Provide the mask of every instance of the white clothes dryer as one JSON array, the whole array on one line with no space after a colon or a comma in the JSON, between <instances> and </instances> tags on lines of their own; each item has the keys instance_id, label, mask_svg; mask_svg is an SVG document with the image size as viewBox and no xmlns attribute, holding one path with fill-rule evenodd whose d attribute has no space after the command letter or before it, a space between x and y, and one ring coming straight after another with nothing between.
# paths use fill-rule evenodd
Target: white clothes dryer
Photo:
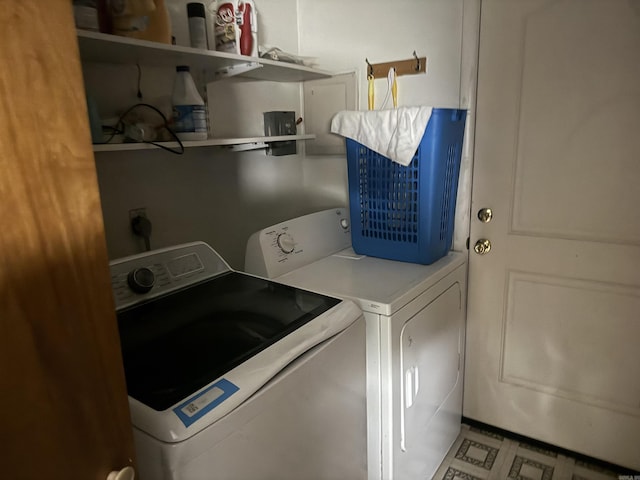
<instances>
[{"instance_id":1,"label":"white clothes dryer","mask_svg":"<svg viewBox=\"0 0 640 480\"><path fill-rule=\"evenodd\" d=\"M348 210L336 208L304 216L269 227L253 234L247 244L245 270L287 284L326 294L353 300L363 310L366 322L367 350L367 420L368 478L372 480L407 480L431 478L459 433L461 424L464 353L466 278L466 254L453 252L431 265L422 265L357 255L350 247L351 242Z\"/></svg>"}]
</instances>

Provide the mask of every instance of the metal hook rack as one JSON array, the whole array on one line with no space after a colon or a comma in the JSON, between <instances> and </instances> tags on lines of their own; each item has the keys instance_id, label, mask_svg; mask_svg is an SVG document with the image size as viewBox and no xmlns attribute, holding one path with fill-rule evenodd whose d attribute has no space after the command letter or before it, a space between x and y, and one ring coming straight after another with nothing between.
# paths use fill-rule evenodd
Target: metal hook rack
<instances>
[{"instance_id":1,"label":"metal hook rack","mask_svg":"<svg viewBox=\"0 0 640 480\"><path fill-rule=\"evenodd\" d=\"M367 75L376 78L381 78L386 77L390 68L395 68L396 76L419 74L420 73L426 73L426 69L427 57L418 57L414 49L412 59L395 61L383 63L371 64L367 57L365 60L367 67Z\"/></svg>"}]
</instances>

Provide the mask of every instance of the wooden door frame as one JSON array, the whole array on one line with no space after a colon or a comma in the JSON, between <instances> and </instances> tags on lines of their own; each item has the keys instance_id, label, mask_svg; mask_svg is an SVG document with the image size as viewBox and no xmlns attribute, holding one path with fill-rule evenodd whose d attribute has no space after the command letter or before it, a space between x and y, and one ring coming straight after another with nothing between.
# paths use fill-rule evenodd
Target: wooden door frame
<instances>
[{"instance_id":1,"label":"wooden door frame","mask_svg":"<svg viewBox=\"0 0 640 480\"><path fill-rule=\"evenodd\" d=\"M108 472L134 463L133 442L111 285L99 192L89 130L85 96L71 2L60 0L45 3L35 0L8 3L0 12L0 52L3 68L0 74L0 190L2 227L0 233L0 378L3 394L0 400L4 441L1 455L4 478L106 478Z\"/></svg>"}]
</instances>

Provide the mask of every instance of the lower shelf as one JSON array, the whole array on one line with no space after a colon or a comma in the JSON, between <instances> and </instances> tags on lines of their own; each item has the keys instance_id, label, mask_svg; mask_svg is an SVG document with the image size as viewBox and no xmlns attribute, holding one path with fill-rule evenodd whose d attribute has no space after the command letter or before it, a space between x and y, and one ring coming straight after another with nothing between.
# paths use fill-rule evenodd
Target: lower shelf
<instances>
[{"instance_id":1,"label":"lower shelf","mask_svg":"<svg viewBox=\"0 0 640 480\"><path fill-rule=\"evenodd\" d=\"M265 148L267 143L297 140L310 140L316 138L315 134L306 134L304 135L293 135L262 137L232 138L215 138L199 141L186 141L182 143L185 148L216 146L243 146L240 150L247 150L261 148ZM124 151L135 150L156 149L160 147L146 143L113 143L109 144L93 144L94 152ZM159 142L163 146L174 149L179 147L178 142Z\"/></svg>"}]
</instances>

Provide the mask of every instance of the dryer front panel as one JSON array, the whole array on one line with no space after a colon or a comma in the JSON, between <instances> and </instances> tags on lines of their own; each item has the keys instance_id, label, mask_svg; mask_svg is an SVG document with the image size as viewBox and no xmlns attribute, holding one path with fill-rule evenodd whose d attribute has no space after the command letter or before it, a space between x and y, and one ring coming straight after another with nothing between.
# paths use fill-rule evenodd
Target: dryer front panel
<instances>
[{"instance_id":1,"label":"dryer front panel","mask_svg":"<svg viewBox=\"0 0 640 480\"><path fill-rule=\"evenodd\" d=\"M449 411L447 401L461 384L461 358L460 353L464 325L462 315L460 283L455 283L404 324L400 339L401 379L400 436L399 440L401 452L397 466L410 478L428 478L434 471L451 443L442 435L456 437L460 423L460 411L459 404L455 412Z\"/></svg>"}]
</instances>

